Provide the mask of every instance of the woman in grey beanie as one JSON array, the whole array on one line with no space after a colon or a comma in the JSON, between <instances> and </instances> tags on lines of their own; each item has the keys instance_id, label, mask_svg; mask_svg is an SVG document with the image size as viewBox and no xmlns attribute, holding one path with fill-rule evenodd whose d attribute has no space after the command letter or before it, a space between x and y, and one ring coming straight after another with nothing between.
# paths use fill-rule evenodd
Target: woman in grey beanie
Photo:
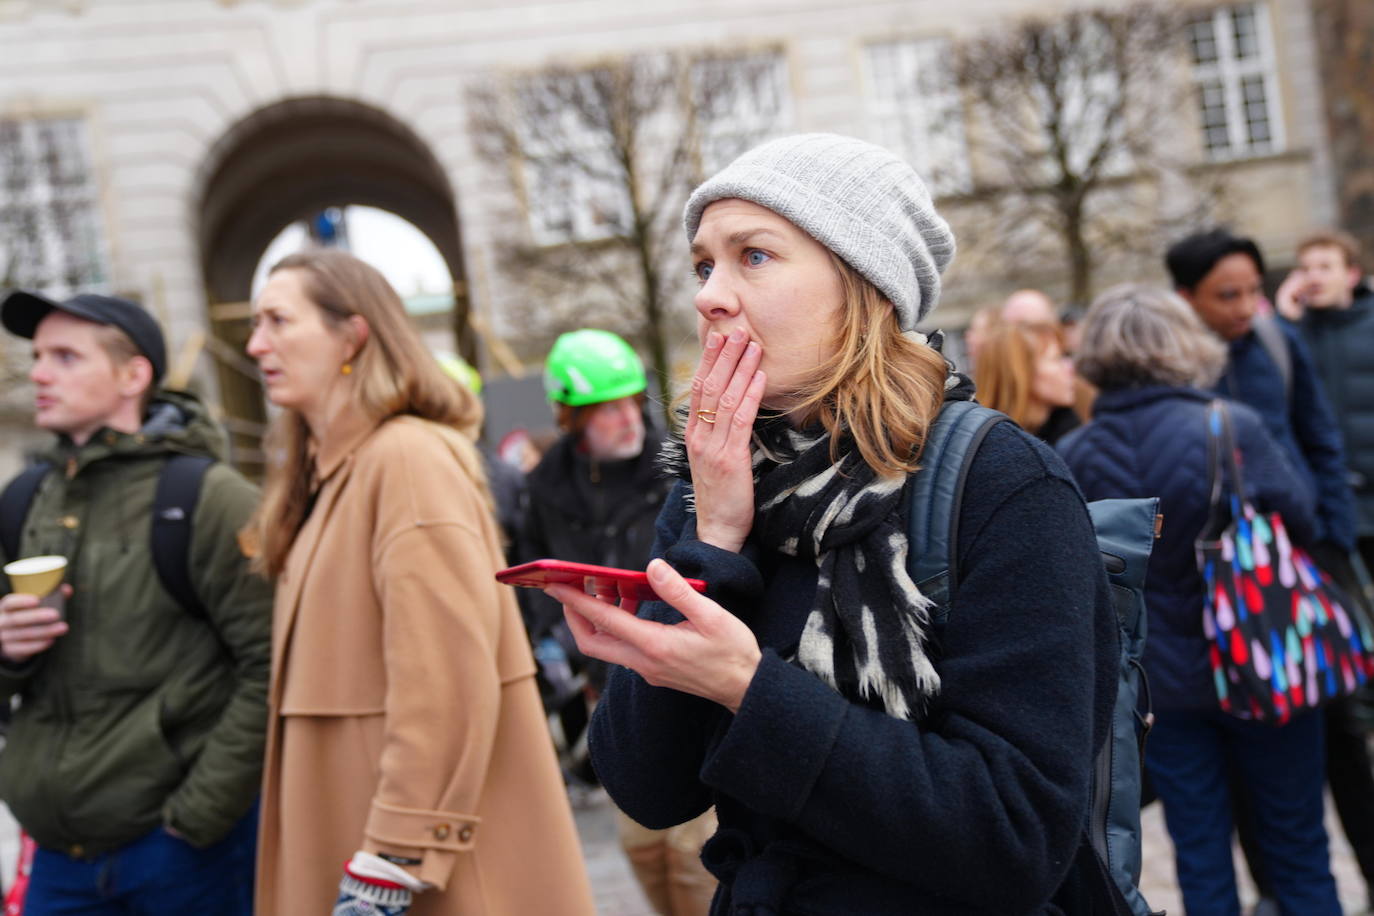
<instances>
[{"instance_id":1,"label":"woman in grey beanie","mask_svg":"<svg viewBox=\"0 0 1374 916\"><path fill-rule=\"evenodd\" d=\"M1116 629L1087 511L1064 467L1050 450L1007 422L992 427L969 466L958 523L949 622L930 621L931 601L908 575L904 484L918 466L928 430L946 403L972 398L972 385L915 326L934 307L955 242L918 175L890 152L853 138L815 134L780 138L750 151L695 190L685 208L685 226L700 287L695 298L703 355L693 380L683 436L664 452L679 479L661 515L650 579L662 601L615 605L566 587L552 587L583 652L615 664L591 728L591 751L600 780L623 810L648 827L669 827L716 805L720 827L702 854L720 884L711 911L717 914L1010 914L1074 911L1063 890L1082 835L1093 754L1115 701ZM705 596L688 589L683 576L707 580Z\"/></svg>"}]
</instances>

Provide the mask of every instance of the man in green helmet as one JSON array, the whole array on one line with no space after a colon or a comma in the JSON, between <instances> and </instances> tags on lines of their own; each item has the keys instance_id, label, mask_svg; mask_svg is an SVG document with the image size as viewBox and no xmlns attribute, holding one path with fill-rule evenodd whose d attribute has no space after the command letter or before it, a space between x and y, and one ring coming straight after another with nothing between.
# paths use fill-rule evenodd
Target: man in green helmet
<instances>
[{"instance_id":1,"label":"man in green helmet","mask_svg":"<svg viewBox=\"0 0 1374 916\"><path fill-rule=\"evenodd\" d=\"M646 422L645 406L647 381L642 361L626 341L607 330L584 329L560 335L545 362L544 385L563 433L528 476L528 507L521 540L521 560L552 558L639 570L646 567L653 546L655 518L673 482L655 468L661 434ZM701 845L714 831L714 813L710 812L693 821L666 831L649 831L621 815L621 840L642 887L657 911L665 916L705 916L715 883L698 860ZM538 656L555 639L586 675L592 700L604 682L604 665L581 656L564 626L561 606L537 591L528 591L527 622ZM576 746L587 721L588 709L581 695L558 709L567 746ZM574 775L590 781L595 779L585 755L572 766Z\"/></svg>"},{"instance_id":2,"label":"man in green helmet","mask_svg":"<svg viewBox=\"0 0 1374 916\"><path fill-rule=\"evenodd\" d=\"M644 406L647 379L639 357L625 340L605 330L584 329L560 335L546 360L544 384L562 434L528 476L529 505L522 534L521 556L525 559L553 558L636 569L647 565L654 535L653 523L671 482L657 472L654 461L661 436L646 424ZM539 602L528 622L535 641L559 627L563 612L557 603L538 594Z\"/></svg>"}]
</instances>

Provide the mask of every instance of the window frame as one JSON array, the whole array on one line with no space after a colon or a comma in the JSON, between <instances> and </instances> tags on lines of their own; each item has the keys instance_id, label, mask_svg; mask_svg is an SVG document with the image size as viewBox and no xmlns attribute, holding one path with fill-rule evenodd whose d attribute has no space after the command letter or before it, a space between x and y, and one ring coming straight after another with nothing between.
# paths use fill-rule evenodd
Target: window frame
<instances>
[{"instance_id":1,"label":"window frame","mask_svg":"<svg viewBox=\"0 0 1374 916\"><path fill-rule=\"evenodd\" d=\"M78 113L0 117L0 127L16 131L13 146L0 150L0 221L17 218L29 220L28 238L18 248L21 261L41 263L39 269L16 269L14 285L61 297L80 291L108 291L110 279L109 257L99 190L91 151L90 130L87 119ZM72 209L69 219L58 215L63 207Z\"/></svg>"},{"instance_id":2,"label":"window frame","mask_svg":"<svg viewBox=\"0 0 1374 916\"><path fill-rule=\"evenodd\" d=\"M1287 145L1278 78L1278 62L1268 4L1255 0L1251 2L1226 4L1202 13L1188 24L1188 45L1192 74L1193 100L1203 157L1212 162L1233 161L1282 153ZM1210 85L1220 87L1227 142L1225 149L1212 147L1208 138L1209 127L1202 96ZM1244 96L1246 82L1259 79L1264 92L1264 112L1269 134L1267 141L1251 140L1251 121L1246 110L1251 103ZM1236 57L1236 12L1247 9L1253 13L1255 54L1251 60ZM1196 58L1193 30L1206 22L1215 52L1214 59L1200 63Z\"/></svg>"},{"instance_id":3,"label":"window frame","mask_svg":"<svg viewBox=\"0 0 1374 916\"><path fill-rule=\"evenodd\" d=\"M954 42L948 36L937 35L869 40L861 48L865 108L871 133L882 144L905 159L927 183L933 196L942 197L969 193L974 187L964 101L949 62L954 52ZM880 77L876 55L884 51L894 56L891 86L884 86L885 77ZM933 60L946 62L930 78L938 85L932 93L923 71ZM938 111L926 102L934 97L948 107ZM943 134L942 138L926 145L915 139ZM943 122L943 130L933 130L931 125ZM945 143L951 145L947 153L940 148Z\"/></svg>"}]
</instances>

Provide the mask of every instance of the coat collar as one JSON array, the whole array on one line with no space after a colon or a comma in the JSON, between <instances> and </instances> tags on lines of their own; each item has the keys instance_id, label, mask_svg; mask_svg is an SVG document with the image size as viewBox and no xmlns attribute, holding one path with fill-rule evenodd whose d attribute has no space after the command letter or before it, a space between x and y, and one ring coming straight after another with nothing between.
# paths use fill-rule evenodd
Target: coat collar
<instances>
[{"instance_id":1,"label":"coat collar","mask_svg":"<svg viewBox=\"0 0 1374 916\"><path fill-rule=\"evenodd\" d=\"M271 701L276 704L280 701L282 686L280 676L294 626L305 582L329 519L347 480L352 463L344 460L352 456L353 448L339 453L341 457L333 463L330 481L321 480L316 503L298 534L290 552L284 573L278 580L273 624Z\"/></svg>"},{"instance_id":2,"label":"coat collar","mask_svg":"<svg viewBox=\"0 0 1374 916\"><path fill-rule=\"evenodd\" d=\"M370 418L362 410L346 410L336 416L322 435L316 438L314 465L317 483L321 484L332 476L339 468L376 429L386 418Z\"/></svg>"},{"instance_id":3,"label":"coat collar","mask_svg":"<svg viewBox=\"0 0 1374 916\"><path fill-rule=\"evenodd\" d=\"M1309 328L1316 326L1340 327L1362 321L1374 312L1374 292L1363 282L1354 289L1354 299L1348 308L1307 309L1302 320L1303 326Z\"/></svg>"},{"instance_id":4,"label":"coat collar","mask_svg":"<svg viewBox=\"0 0 1374 916\"><path fill-rule=\"evenodd\" d=\"M1217 395L1194 388L1181 386L1151 385L1101 391L1095 401L1093 411L1095 417L1098 413L1129 410L1151 403L1168 399L1190 400L1206 403L1215 399Z\"/></svg>"},{"instance_id":5,"label":"coat collar","mask_svg":"<svg viewBox=\"0 0 1374 916\"><path fill-rule=\"evenodd\" d=\"M576 476L590 477L592 463L586 456L578 453L576 441L571 435L564 435L552 445L539 464L529 474L527 482L533 496L542 501L558 505L565 511L577 513L583 510L581 492L578 487L570 485ZM662 442L662 434L653 426L647 423L644 444L639 455L632 459L602 464L610 472L603 477L609 489L619 492L626 491L651 492L662 485L664 474L658 467L657 458Z\"/></svg>"},{"instance_id":6,"label":"coat collar","mask_svg":"<svg viewBox=\"0 0 1374 916\"><path fill-rule=\"evenodd\" d=\"M304 584L330 517L347 480L352 458L358 449L384 421L370 418L355 409L336 417L317 447L314 462L318 492L316 502L291 549L285 574L279 579L272 645L272 661L273 681L270 687L272 702L279 702L281 694L280 672L292 635Z\"/></svg>"}]
</instances>

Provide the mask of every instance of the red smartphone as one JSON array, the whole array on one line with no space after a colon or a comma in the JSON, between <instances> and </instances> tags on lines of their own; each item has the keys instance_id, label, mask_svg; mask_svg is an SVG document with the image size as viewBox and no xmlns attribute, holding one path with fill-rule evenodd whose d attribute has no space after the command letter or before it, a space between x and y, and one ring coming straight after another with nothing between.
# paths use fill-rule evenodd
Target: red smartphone
<instances>
[{"instance_id":1,"label":"red smartphone","mask_svg":"<svg viewBox=\"0 0 1374 916\"><path fill-rule=\"evenodd\" d=\"M643 601L660 600L648 582L647 572L607 567L554 559L541 559L498 571L495 575L497 581L514 586L540 588L553 584L567 584L582 588L586 593L606 598L625 597ZM703 580L687 578L686 583L698 592L704 592L707 584Z\"/></svg>"}]
</instances>

